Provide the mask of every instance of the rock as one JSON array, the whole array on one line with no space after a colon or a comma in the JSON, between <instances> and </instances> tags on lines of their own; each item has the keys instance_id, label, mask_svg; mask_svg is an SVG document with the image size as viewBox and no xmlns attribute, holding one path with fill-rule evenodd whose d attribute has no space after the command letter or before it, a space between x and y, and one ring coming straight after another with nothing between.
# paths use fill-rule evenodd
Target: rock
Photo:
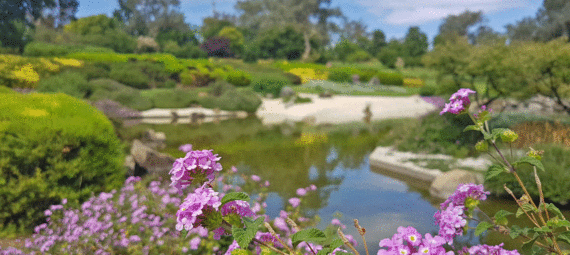
<instances>
[{"instance_id":1,"label":"rock","mask_svg":"<svg viewBox=\"0 0 570 255\"><path fill-rule=\"evenodd\" d=\"M280 93L280 97L283 98L288 98L296 95L295 91L291 88L292 87L286 86L284 87L283 87Z\"/></svg>"},{"instance_id":2,"label":"rock","mask_svg":"<svg viewBox=\"0 0 570 255\"><path fill-rule=\"evenodd\" d=\"M330 98L334 95L333 94L330 90L327 90L319 94L319 97L322 98Z\"/></svg>"},{"instance_id":3,"label":"rock","mask_svg":"<svg viewBox=\"0 0 570 255\"><path fill-rule=\"evenodd\" d=\"M379 79L376 77L372 77L368 83L370 85L375 85L377 86L381 84Z\"/></svg>"},{"instance_id":4,"label":"rock","mask_svg":"<svg viewBox=\"0 0 570 255\"><path fill-rule=\"evenodd\" d=\"M120 103L107 99L103 100L100 100L93 103L92 105L104 113L107 117L112 118L118 119L129 118L141 118L141 113L133 109L123 106Z\"/></svg>"},{"instance_id":5,"label":"rock","mask_svg":"<svg viewBox=\"0 0 570 255\"><path fill-rule=\"evenodd\" d=\"M403 59L404 58L398 57L396 61L395 66L398 69L403 69L405 67L405 63Z\"/></svg>"},{"instance_id":6,"label":"rock","mask_svg":"<svg viewBox=\"0 0 570 255\"><path fill-rule=\"evenodd\" d=\"M165 179L170 179L169 173L175 160L175 159L168 155L156 151L149 147L144 145L141 141L134 139L131 149L131 155L135 163L134 176L141 176L146 174L150 174L159 176Z\"/></svg>"},{"instance_id":7,"label":"rock","mask_svg":"<svg viewBox=\"0 0 570 255\"><path fill-rule=\"evenodd\" d=\"M148 129L144 134L142 139L144 144L149 147L153 149L159 148L160 149L164 149L166 145L166 137L164 133L162 132L156 132L152 129Z\"/></svg>"},{"instance_id":8,"label":"rock","mask_svg":"<svg viewBox=\"0 0 570 255\"><path fill-rule=\"evenodd\" d=\"M472 183L479 184L480 181L476 174L468 171L456 169L451 171L444 173L436 177L432 183L429 190L431 196L436 197L441 199L445 199L449 196L454 193L458 185L464 183Z\"/></svg>"},{"instance_id":9,"label":"rock","mask_svg":"<svg viewBox=\"0 0 570 255\"><path fill-rule=\"evenodd\" d=\"M127 176L134 176L135 168L136 164L133 157L134 156L128 155L125 160L124 166L127 170Z\"/></svg>"},{"instance_id":10,"label":"rock","mask_svg":"<svg viewBox=\"0 0 570 255\"><path fill-rule=\"evenodd\" d=\"M360 83L360 76L358 74L354 74L352 77L352 82L356 84Z\"/></svg>"}]
</instances>

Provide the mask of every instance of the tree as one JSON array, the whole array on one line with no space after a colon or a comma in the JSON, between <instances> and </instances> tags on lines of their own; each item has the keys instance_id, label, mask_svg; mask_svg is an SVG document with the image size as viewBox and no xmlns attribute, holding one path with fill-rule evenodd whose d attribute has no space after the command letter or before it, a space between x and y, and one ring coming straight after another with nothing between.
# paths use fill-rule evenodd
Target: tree
<instances>
[{"instance_id":1,"label":"tree","mask_svg":"<svg viewBox=\"0 0 570 255\"><path fill-rule=\"evenodd\" d=\"M372 38L368 51L371 55L376 56L387 43L386 42L385 34L380 30L374 30L372 33Z\"/></svg>"},{"instance_id":2,"label":"tree","mask_svg":"<svg viewBox=\"0 0 570 255\"><path fill-rule=\"evenodd\" d=\"M538 12L537 16L537 20L541 26L541 29L539 29L539 36L542 40L547 41L557 38L564 35L568 37L570 43L570 2L566 0L544 0L542 8Z\"/></svg>"},{"instance_id":3,"label":"tree","mask_svg":"<svg viewBox=\"0 0 570 255\"><path fill-rule=\"evenodd\" d=\"M258 38L257 45L259 49L259 58L285 58L292 60L300 58L304 48L304 43L303 34L297 31L291 25L284 28L277 27L266 31L263 35Z\"/></svg>"},{"instance_id":4,"label":"tree","mask_svg":"<svg viewBox=\"0 0 570 255\"><path fill-rule=\"evenodd\" d=\"M472 34L472 38L471 39L472 43L477 45L486 44L491 44L504 42L504 37L500 33L496 32L491 28L487 26L480 26L475 33Z\"/></svg>"},{"instance_id":5,"label":"tree","mask_svg":"<svg viewBox=\"0 0 570 255\"><path fill-rule=\"evenodd\" d=\"M54 18L53 25L61 24L73 19L79 5L78 0L20 0L16 1L12 0L0 0L0 32L0 41L2 46L18 48L22 51L29 38L25 38L26 31L34 27L33 23L44 15L48 15Z\"/></svg>"},{"instance_id":6,"label":"tree","mask_svg":"<svg viewBox=\"0 0 570 255\"><path fill-rule=\"evenodd\" d=\"M421 65L421 56L427 52L429 44L426 34L421 32L418 26L410 27L405 37L403 45L405 49L405 53L404 57L406 65L416 66L417 65Z\"/></svg>"},{"instance_id":7,"label":"tree","mask_svg":"<svg viewBox=\"0 0 570 255\"><path fill-rule=\"evenodd\" d=\"M180 0L118 0L119 5L119 9L114 12L113 16L125 23L127 32L135 36L149 36L156 37L160 30L170 28L178 26L184 27L184 15L177 10L180 4Z\"/></svg>"},{"instance_id":8,"label":"tree","mask_svg":"<svg viewBox=\"0 0 570 255\"><path fill-rule=\"evenodd\" d=\"M508 38L512 41L533 41L538 40L538 35L539 25L536 19L531 17L527 17L519 21L514 24L510 24L506 26Z\"/></svg>"},{"instance_id":9,"label":"tree","mask_svg":"<svg viewBox=\"0 0 570 255\"><path fill-rule=\"evenodd\" d=\"M223 37L224 37L230 40L230 48L233 53L236 54L240 55L243 51L244 41L244 37L242 33L236 28L227 26L222 29L218 34L218 36Z\"/></svg>"},{"instance_id":10,"label":"tree","mask_svg":"<svg viewBox=\"0 0 570 255\"><path fill-rule=\"evenodd\" d=\"M100 46L110 48L117 52L126 53L132 53L136 47L136 40L121 29L121 22L113 18L110 18L103 14L82 18L71 22L64 27L64 31L70 33L74 34L70 42Z\"/></svg>"},{"instance_id":11,"label":"tree","mask_svg":"<svg viewBox=\"0 0 570 255\"><path fill-rule=\"evenodd\" d=\"M302 32L304 41L304 51L302 57L303 61L307 59L311 52L311 38L315 33L320 33L323 38L328 37L328 33L334 26L327 20L332 17L341 17L342 15L339 8L329 8L332 0L242 0L237 3L235 8L243 12L240 17L240 24L259 33L273 27L291 25ZM311 22L312 18L316 19L316 23Z\"/></svg>"},{"instance_id":12,"label":"tree","mask_svg":"<svg viewBox=\"0 0 570 255\"><path fill-rule=\"evenodd\" d=\"M402 57L406 54L405 52L405 48L402 42L401 42L397 40L393 39L384 47L383 47L378 56L378 59L385 65L391 68L395 68L398 57Z\"/></svg>"},{"instance_id":13,"label":"tree","mask_svg":"<svg viewBox=\"0 0 570 255\"><path fill-rule=\"evenodd\" d=\"M201 28L202 37L205 39L208 39L212 37L217 36L224 27L235 27L235 24L231 22L228 20L223 19L219 19L215 17L208 17L203 20L203 24Z\"/></svg>"},{"instance_id":14,"label":"tree","mask_svg":"<svg viewBox=\"0 0 570 255\"><path fill-rule=\"evenodd\" d=\"M444 40L452 39L456 36L468 36L471 28L483 21L483 15L481 11L476 12L472 12L468 10L458 15L450 15L446 17L444 21L439 27L439 31L438 35L434 39L434 44L442 43Z\"/></svg>"}]
</instances>

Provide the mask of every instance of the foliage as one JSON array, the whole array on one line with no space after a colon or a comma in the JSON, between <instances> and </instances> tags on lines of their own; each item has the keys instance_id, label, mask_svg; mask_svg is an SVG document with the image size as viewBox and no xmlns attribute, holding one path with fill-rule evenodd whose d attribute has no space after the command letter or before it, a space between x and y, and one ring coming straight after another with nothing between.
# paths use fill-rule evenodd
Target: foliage
<instances>
[{"instance_id":1,"label":"foliage","mask_svg":"<svg viewBox=\"0 0 570 255\"><path fill-rule=\"evenodd\" d=\"M141 92L136 89L126 86L113 80L107 79L97 79L89 81L89 85L92 91L91 95L87 98L91 101L94 101L106 99L109 99L117 102L124 106L137 110L141 111L150 109L153 107L153 103L151 99L144 97L142 97Z\"/></svg>"},{"instance_id":2,"label":"foliage","mask_svg":"<svg viewBox=\"0 0 570 255\"><path fill-rule=\"evenodd\" d=\"M292 75L292 80L290 81L294 84L299 84L308 82L310 80L327 80L328 76L326 72L323 72L325 71L321 69L303 68L294 68L287 71L289 72L285 74L287 75L288 74Z\"/></svg>"},{"instance_id":3,"label":"foliage","mask_svg":"<svg viewBox=\"0 0 570 255\"><path fill-rule=\"evenodd\" d=\"M360 72L356 69L348 67L340 67L338 68L333 68L329 69L329 73L328 78L329 81L342 82L352 82L352 76L359 73Z\"/></svg>"},{"instance_id":4,"label":"foliage","mask_svg":"<svg viewBox=\"0 0 570 255\"><path fill-rule=\"evenodd\" d=\"M437 88L430 86L426 86L422 87L419 93L419 95L424 96L432 96L436 94L437 92Z\"/></svg>"},{"instance_id":5,"label":"foliage","mask_svg":"<svg viewBox=\"0 0 570 255\"><path fill-rule=\"evenodd\" d=\"M378 79L379 79L381 84L391 85L395 85L402 86L404 83L403 75L399 73L393 73L379 72L377 75Z\"/></svg>"},{"instance_id":6,"label":"foliage","mask_svg":"<svg viewBox=\"0 0 570 255\"><path fill-rule=\"evenodd\" d=\"M17 92L5 86L0 86L0 94L12 94L17 93Z\"/></svg>"},{"instance_id":7,"label":"foliage","mask_svg":"<svg viewBox=\"0 0 570 255\"><path fill-rule=\"evenodd\" d=\"M65 45L55 44L40 42L33 42L26 45L23 55L26 56L33 56L38 57L45 56L43 57L65 56L69 54L78 52L89 53L110 53L114 52L113 50L108 48L103 47L80 45Z\"/></svg>"},{"instance_id":8,"label":"foliage","mask_svg":"<svg viewBox=\"0 0 570 255\"><path fill-rule=\"evenodd\" d=\"M142 97L147 100L151 101L153 108L185 108L198 103L198 97L197 93L189 91L178 89L152 89L150 90L145 90L140 92Z\"/></svg>"},{"instance_id":9,"label":"foliage","mask_svg":"<svg viewBox=\"0 0 570 255\"><path fill-rule=\"evenodd\" d=\"M61 73L41 80L39 84L37 89L39 92L62 93L75 97L80 99L85 98L92 93L92 90L84 76L76 72L63 72Z\"/></svg>"},{"instance_id":10,"label":"foliage","mask_svg":"<svg viewBox=\"0 0 570 255\"><path fill-rule=\"evenodd\" d=\"M288 80L280 78L274 77L266 77L268 78L263 78L256 80L253 81L253 85L252 86L254 91L258 92L264 95L271 94L274 96L272 97L278 97L283 87L284 87L288 84Z\"/></svg>"},{"instance_id":11,"label":"foliage","mask_svg":"<svg viewBox=\"0 0 570 255\"><path fill-rule=\"evenodd\" d=\"M221 57L219 58L233 57L234 53L231 49L231 43L229 39L224 37L212 37L207 40L201 45L201 49L206 52L208 57Z\"/></svg>"},{"instance_id":12,"label":"foliage","mask_svg":"<svg viewBox=\"0 0 570 255\"><path fill-rule=\"evenodd\" d=\"M303 83L303 79L299 76L293 73L289 72L283 74L290 80L288 81L294 85L299 85ZM306 75L305 77L307 77Z\"/></svg>"},{"instance_id":13,"label":"foliage","mask_svg":"<svg viewBox=\"0 0 570 255\"><path fill-rule=\"evenodd\" d=\"M249 113L253 113L257 111L262 102L256 94L248 88L241 88L237 89L230 86L230 88L225 90L219 97L209 98L207 97L199 99L201 105L206 108L218 108L222 110L233 111L245 111Z\"/></svg>"},{"instance_id":14,"label":"foliage","mask_svg":"<svg viewBox=\"0 0 570 255\"><path fill-rule=\"evenodd\" d=\"M0 55L0 84L10 87L35 88L42 77L59 72L62 68L69 67L81 67L83 62L71 59L64 59L56 58L52 59L40 58L31 58L14 55Z\"/></svg>"},{"instance_id":15,"label":"foliage","mask_svg":"<svg viewBox=\"0 0 570 255\"><path fill-rule=\"evenodd\" d=\"M3 161L0 193L6 203L1 209L0 222L3 230L32 232L32 227L44 221L43 211L65 198L71 201L84 201L94 192L108 191L121 185L124 179L123 156L120 144L113 130L112 124L95 108L82 101L63 94L50 95L35 93L30 95L10 94L0 94L0 98L2 126L0 136L1 143L0 156Z\"/></svg>"},{"instance_id":16,"label":"foliage","mask_svg":"<svg viewBox=\"0 0 570 255\"><path fill-rule=\"evenodd\" d=\"M226 38L230 40L230 51L235 54L239 55L243 52L244 42L244 37L243 35L237 28L233 27L226 26L217 34L219 35L217 36Z\"/></svg>"},{"instance_id":17,"label":"foliage","mask_svg":"<svg viewBox=\"0 0 570 255\"><path fill-rule=\"evenodd\" d=\"M257 42L257 46L259 49L259 58L265 58L296 60L300 58L304 49L304 44L303 35L290 26L282 28L278 27L270 29L258 37Z\"/></svg>"},{"instance_id":18,"label":"foliage","mask_svg":"<svg viewBox=\"0 0 570 255\"><path fill-rule=\"evenodd\" d=\"M378 56L378 58L384 65L389 67L391 68L395 68L398 57L402 57L405 56L405 49L403 44L396 40L392 40L384 47L383 47Z\"/></svg>"},{"instance_id":19,"label":"foliage","mask_svg":"<svg viewBox=\"0 0 570 255\"><path fill-rule=\"evenodd\" d=\"M457 15L450 15L446 17L444 21L439 27L439 31L438 35L434 39L434 45L439 45L437 44L443 43L448 40L455 40L454 38L458 36L461 37L465 37L469 35L470 29L483 21L483 13L480 11L474 12L467 10L462 13Z\"/></svg>"},{"instance_id":20,"label":"foliage","mask_svg":"<svg viewBox=\"0 0 570 255\"><path fill-rule=\"evenodd\" d=\"M421 32L417 26L413 26L415 27L410 27L405 37L403 45L404 45L407 54L404 58L406 66L416 66L421 65L421 56L427 52L429 44L426 34Z\"/></svg>"},{"instance_id":21,"label":"foliage","mask_svg":"<svg viewBox=\"0 0 570 255\"><path fill-rule=\"evenodd\" d=\"M248 86L251 82L251 75L245 72L241 71L232 71L234 72L229 72L226 78L226 81L236 86L241 87Z\"/></svg>"},{"instance_id":22,"label":"foliage","mask_svg":"<svg viewBox=\"0 0 570 255\"><path fill-rule=\"evenodd\" d=\"M150 88L149 79L142 70L138 68L134 68L136 64L130 63L116 63L111 66L111 70L109 74L109 78L131 87L139 89L145 89Z\"/></svg>"}]
</instances>

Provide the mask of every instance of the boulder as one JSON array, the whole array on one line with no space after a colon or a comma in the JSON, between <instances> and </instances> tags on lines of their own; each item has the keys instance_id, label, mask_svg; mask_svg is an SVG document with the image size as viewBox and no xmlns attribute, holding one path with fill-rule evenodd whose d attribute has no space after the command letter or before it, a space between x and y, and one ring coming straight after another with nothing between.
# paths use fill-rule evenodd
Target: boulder
<instances>
[{"instance_id":1,"label":"boulder","mask_svg":"<svg viewBox=\"0 0 570 255\"><path fill-rule=\"evenodd\" d=\"M140 112L121 105L121 104L112 100L106 99L104 100L100 100L93 103L92 105L98 109L102 112L109 118L121 119L128 118L140 118L141 114Z\"/></svg>"},{"instance_id":2,"label":"boulder","mask_svg":"<svg viewBox=\"0 0 570 255\"><path fill-rule=\"evenodd\" d=\"M377 86L381 84L379 79L376 77L372 77L368 83L369 85L373 85Z\"/></svg>"},{"instance_id":3,"label":"boulder","mask_svg":"<svg viewBox=\"0 0 570 255\"><path fill-rule=\"evenodd\" d=\"M466 183L472 183L479 184L480 181L476 174L465 170L456 169L451 171L444 173L436 177L434 181L431 184L429 191L431 196L442 199L445 199L455 192L459 184Z\"/></svg>"},{"instance_id":4,"label":"boulder","mask_svg":"<svg viewBox=\"0 0 570 255\"><path fill-rule=\"evenodd\" d=\"M156 151L149 147L145 145L140 141L135 139L133 142L131 149L131 155L135 163L134 176L141 176L147 174L151 174L155 175L160 176L164 179L170 179L169 172L171 169L175 160L175 159L168 155Z\"/></svg>"},{"instance_id":5,"label":"boulder","mask_svg":"<svg viewBox=\"0 0 570 255\"><path fill-rule=\"evenodd\" d=\"M134 176L135 174L135 170L136 164L133 157L134 156L128 155L125 160L124 167L127 169L126 176Z\"/></svg>"},{"instance_id":6,"label":"boulder","mask_svg":"<svg viewBox=\"0 0 570 255\"><path fill-rule=\"evenodd\" d=\"M166 146L166 137L164 133L162 132L156 132L152 129L148 129L143 135L143 137L142 142L147 146L153 149L164 149Z\"/></svg>"},{"instance_id":7,"label":"boulder","mask_svg":"<svg viewBox=\"0 0 570 255\"><path fill-rule=\"evenodd\" d=\"M331 98L333 95L332 91L328 90L325 91L320 93L319 96L321 98Z\"/></svg>"},{"instance_id":8,"label":"boulder","mask_svg":"<svg viewBox=\"0 0 570 255\"><path fill-rule=\"evenodd\" d=\"M280 97L283 98L288 98L296 95L295 91L291 88L292 87L286 86L284 87L283 87L280 93Z\"/></svg>"},{"instance_id":9,"label":"boulder","mask_svg":"<svg viewBox=\"0 0 570 255\"><path fill-rule=\"evenodd\" d=\"M353 76L352 74L352 83L356 84L360 83L360 76L358 74L354 74Z\"/></svg>"}]
</instances>

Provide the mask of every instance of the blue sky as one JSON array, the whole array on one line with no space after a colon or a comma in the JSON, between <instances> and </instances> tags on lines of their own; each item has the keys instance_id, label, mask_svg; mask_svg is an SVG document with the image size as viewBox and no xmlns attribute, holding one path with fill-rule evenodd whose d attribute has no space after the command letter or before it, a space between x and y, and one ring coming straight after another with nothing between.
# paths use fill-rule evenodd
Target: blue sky
<instances>
[{"instance_id":1,"label":"blue sky","mask_svg":"<svg viewBox=\"0 0 570 255\"><path fill-rule=\"evenodd\" d=\"M360 20L367 25L369 32L378 29L383 30L388 39L395 38L403 38L410 26L419 26L421 30L427 34L431 42L437 33L442 20L449 14L458 14L466 10L477 11L482 10L486 18L485 24L500 32L505 32L505 26L528 16L534 16L542 4L541 0L332 0L332 7L339 7L345 16L352 20ZM185 15L187 23L194 25L201 25L204 18L212 15L212 0L181 0L181 10ZM110 16L114 10L118 8L117 0L79 0L80 5L76 17L84 17L99 14L106 14ZM215 0L217 11L236 15L234 7L237 0Z\"/></svg>"}]
</instances>

